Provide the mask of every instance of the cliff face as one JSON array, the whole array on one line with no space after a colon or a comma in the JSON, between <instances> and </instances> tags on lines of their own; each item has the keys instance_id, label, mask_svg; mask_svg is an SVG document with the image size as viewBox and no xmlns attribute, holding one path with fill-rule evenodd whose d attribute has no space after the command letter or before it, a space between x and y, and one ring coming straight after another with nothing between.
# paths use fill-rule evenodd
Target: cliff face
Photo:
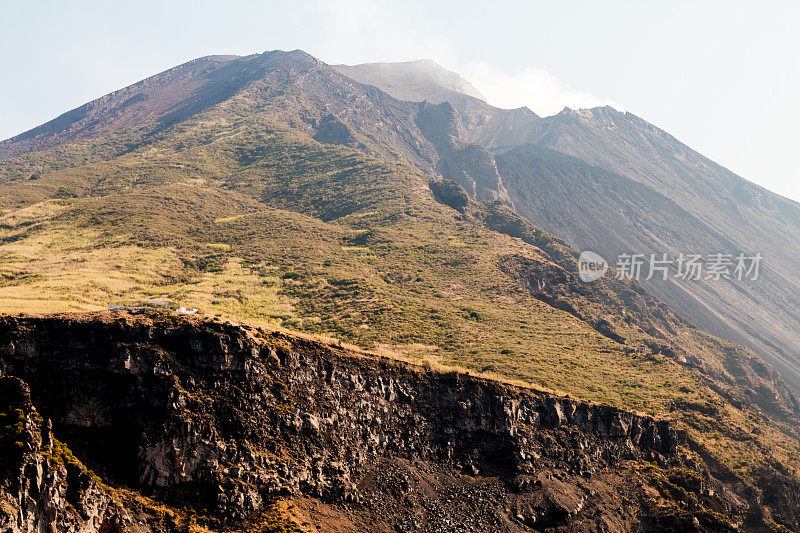
<instances>
[{"instance_id":1,"label":"cliff face","mask_svg":"<svg viewBox=\"0 0 800 533\"><path fill-rule=\"evenodd\" d=\"M742 509L739 500L680 452L686 437L663 420L456 373L442 373L305 339L241 326L194 320L103 315L66 316L1 318L0 323L0 408L20 421L5 419L1 528L10 531L111 531L178 530L180 519L167 520L130 494L145 495L174 508L190 505L207 527L243 527L281 501L292 500L307 522L329 529L521 531L565 526L572 530L630 530L660 521L658 502L670 496L658 483L660 472L688 472L695 493L686 512L670 516L672 526L720 531Z\"/></svg>"},{"instance_id":2,"label":"cliff face","mask_svg":"<svg viewBox=\"0 0 800 533\"><path fill-rule=\"evenodd\" d=\"M2 452L2 466L0 470L3 483L0 502L0 531L108 531L124 513L100 487L96 478L79 465L76 461L54 456L67 450L53 440L50 421L44 422L32 406L29 387L19 378L0 377L0 448Z\"/></svg>"}]
</instances>

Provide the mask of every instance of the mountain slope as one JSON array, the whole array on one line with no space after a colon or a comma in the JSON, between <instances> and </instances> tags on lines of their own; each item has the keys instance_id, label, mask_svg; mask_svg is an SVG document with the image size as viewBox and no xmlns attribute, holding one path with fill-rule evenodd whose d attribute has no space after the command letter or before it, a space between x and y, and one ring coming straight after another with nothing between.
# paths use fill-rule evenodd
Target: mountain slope
<instances>
[{"instance_id":1,"label":"mountain slope","mask_svg":"<svg viewBox=\"0 0 800 533\"><path fill-rule=\"evenodd\" d=\"M800 279L796 259L800 251L800 205L750 183L690 149L665 132L630 113L620 113L609 107L576 111L567 109L552 117L540 118L526 110L498 110L474 98L436 93L428 87L423 75L413 76L400 64L382 67L381 75L371 75L369 69L349 71L361 81L387 89L394 83L415 84L432 101L442 100L453 107L459 130L455 137L461 145L501 153L531 143L551 148L635 181L676 204L672 227L658 218L660 201L638 204L638 214L626 213L621 224L631 229L611 244L605 237L619 232L620 220L605 215L617 212L619 196L601 194L586 201L585 208L604 204L609 208L597 218L565 219L565 212L549 213L548 229L587 250L600 240L605 241L595 249L611 261L620 253L693 254L762 254L765 258L759 283L696 283L689 286L681 282L650 280L648 287L697 324L718 335L746 344L779 368L785 378L797 392L800 388L800 319L797 314ZM513 205L531 204L531 190L509 195L503 174L492 170L492 188L482 187L471 174L486 174L479 169L495 167L492 159L483 155L475 173L448 162L454 159L445 153L436 171L464 186L475 198L500 198ZM695 231L686 233L680 212L694 220ZM540 195L526 213L537 212L539 202L549 203L550 199ZM640 235L649 235L650 246L642 246ZM542 225L543 214L530 219ZM688 239L675 241L677 233Z\"/></svg>"},{"instance_id":2,"label":"mountain slope","mask_svg":"<svg viewBox=\"0 0 800 533\"><path fill-rule=\"evenodd\" d=\"M605 188L585 200L583 207L592 213L594 206L605 205L605 210L577 219L574 212L549 210L547 229L583 248L593 248L611 262L619 253L670 254L674 259L679 254L760 254L765 258L758 283L686 283L651 279L646 285L695 323L716 334L747 345L776 366L795 390L800 392L800 319L797 314L800 279L796 258L800 252L800 205L750 183L706 158L663 131L632 114L621 113L609 107L575 111L567 109L554 116L541 118L526 109L499 110L477 99L453 95L439 106L452 107L453 142L473 152L487 150L498 156L512 159L515 148L531 144L547 147L623 177L650 190L646 196L654 202L638 203L633 212L610 218L609 213L618 213L620 196ZM510 178L494 170L495 162L487 155L472 159L473 169L463 169L461 162L446 164L454 158L439 148L441 163L436 172L461 184L474 198L499 198L531 215L537 224L544 224L540 207L558 199L535 195L533 188L510 193L505 183ZM386 66L381 77L363 76L363 81L387 88L393 83L392 70ZM663 200L671 200L676 208L667 225L659 216ZM567 179L561 189L564 200L581 209L570 197L571 179ZM490 188L480 186L480 176L490 167ZM408 74L399 67L395 77L409 83ZM695 229L688 233L682 216L686 215ZM427 87L422 76L416 77L420 88ZM527 182L533 184L537 176L528 175ZM620 226L628 228L620 236ZM467 159L462 155L454 161Z\"/></svg>"},{"instance_id":3,"label":"mountain slope","mask_svg":"<svg viewBox=\"0 0 800 533\"><path fill-rule=\"evenodd\" d=\"M586 286L576 278L576 252L517 215L501 195L503 182L489 150L464 140L474 121L451 105L405 102L351 79L301 52L274 52L225 62L241 85L223 100L204 99L176 121L148 111L146 100L121 130L112 124L88 136L43 132L36 142L49 148L9 157L0 164L0 274L0 301L8 312L100 310L109 304L166 298L218 315L336 337L386 354L432 365L455 365L621 407L669 417L688 435L686 457L694 472L706 471L753 510L734 505L724 512L755 527L798 524L791 500L798 464L798 402L771 367L746 350L697 330L633 282L602 281ZM439 173L473 186L477 202L457 183L439 179ZM24 139L5 144L8 150L23 150ZM655 195L641 190L639 199ZM779 479L777 488L765 480Z\"/></svg>"}]
</instances>

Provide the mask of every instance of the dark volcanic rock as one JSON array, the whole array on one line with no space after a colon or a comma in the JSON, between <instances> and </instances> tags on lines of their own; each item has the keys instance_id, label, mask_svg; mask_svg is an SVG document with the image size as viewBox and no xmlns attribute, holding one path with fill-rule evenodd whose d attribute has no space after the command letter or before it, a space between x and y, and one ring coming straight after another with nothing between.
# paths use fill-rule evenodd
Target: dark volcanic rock
<instances>
[{"instance_id":1,"label":"dark volcanic rock","mask_svg":"<svg viewBox=\"0 0 800 533\"><path fill-rule=\"evenodd\" d=\"M662 465L681 464L675 450L686 438L667 422L614 408L515 387L462 374L430 372L410 364L349 351L305 339L239 326L192 320L98 315L83 317L3 318L0 322L0 368L6 377L0 383L4 404L20 407L27 421L25 452L8 455L9 471L2 484L15 509L5 522L12 531L32 531L56 520L56 528L86 531L100 531L104 523L131 522L130 513L78 466L76 475L47 457L48 422L36 423L33 404L79 459L113 485L124 485L172 505L206 509L209 523L235 525L255 515L277 499L309 499L346 514L352 527L365 530L374 515L394 530L476 531L563 527L573 530L633 530L641 512L629 468L644 461ZM78 518L64 515L71 494L79 506ZM154 527L140 520L142 531Z\"/></svg>"},{"instance_id":2,"label":"dark volcanic rock","mask_svg":"<svg viewBox=\"0 0 800 533\"><path fill-rule=\"evenodd\" d=\"M64 460L61 445L53 441L49 422L42 421L33 406L28 385L17 377L0 377L0 488L0 531L54 532L59 531L113 531L124 520L131 521L123 509L119 508L98 484L94 476L74 461Z\"/></svg>"}]
</instances>

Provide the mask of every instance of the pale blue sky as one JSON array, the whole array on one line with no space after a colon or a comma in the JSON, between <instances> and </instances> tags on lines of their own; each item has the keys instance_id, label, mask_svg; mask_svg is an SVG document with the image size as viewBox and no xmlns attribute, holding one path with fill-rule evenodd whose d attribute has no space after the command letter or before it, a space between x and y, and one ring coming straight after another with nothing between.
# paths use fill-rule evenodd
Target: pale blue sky
<instances>
[{"instance_id":1,"label":"pale blue sky","mask_svg":"<svg viewBox=\"0 0 800 533\"><path fill-rule=\"evenodd\" d=\"M0 0L0 138L11 137L92 99L190 59L207 54L245 54L275 49L303 49L329 63L430 58L470 78L494 105L527 105L541 114L550 114L565 104L574 107L610 102L649 120L743 177L800 201L799 131L800 115L800 3L796 0L755 2L743 1L527 1L514 2L322 0L285 2L228 1L122 2Z\"/></svg>"}]
</instances>

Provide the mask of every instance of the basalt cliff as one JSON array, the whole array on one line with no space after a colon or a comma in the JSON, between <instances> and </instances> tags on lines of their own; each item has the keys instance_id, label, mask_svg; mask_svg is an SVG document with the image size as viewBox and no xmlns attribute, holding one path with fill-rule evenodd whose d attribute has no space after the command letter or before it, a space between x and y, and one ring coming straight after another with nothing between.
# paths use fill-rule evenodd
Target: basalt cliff
<instances>
[{"instance_id":1,"label":"basalt cliff","mask_svg":"<svg viewBox=\"0 0 800 533\"><path fill-rule=\"evenodd\" d=\"M50 531L111 532L239 530L248 531L320 530L329 531L528 531L731 530L737 525L731 516L745 520L759 513L684 452L692 444L670 421L456 372L427 368L284 333L209 320L101 314L0 318L0 397L3 461L0 483L0 529L4 531Z\"/></svg>"}]
</instances>

